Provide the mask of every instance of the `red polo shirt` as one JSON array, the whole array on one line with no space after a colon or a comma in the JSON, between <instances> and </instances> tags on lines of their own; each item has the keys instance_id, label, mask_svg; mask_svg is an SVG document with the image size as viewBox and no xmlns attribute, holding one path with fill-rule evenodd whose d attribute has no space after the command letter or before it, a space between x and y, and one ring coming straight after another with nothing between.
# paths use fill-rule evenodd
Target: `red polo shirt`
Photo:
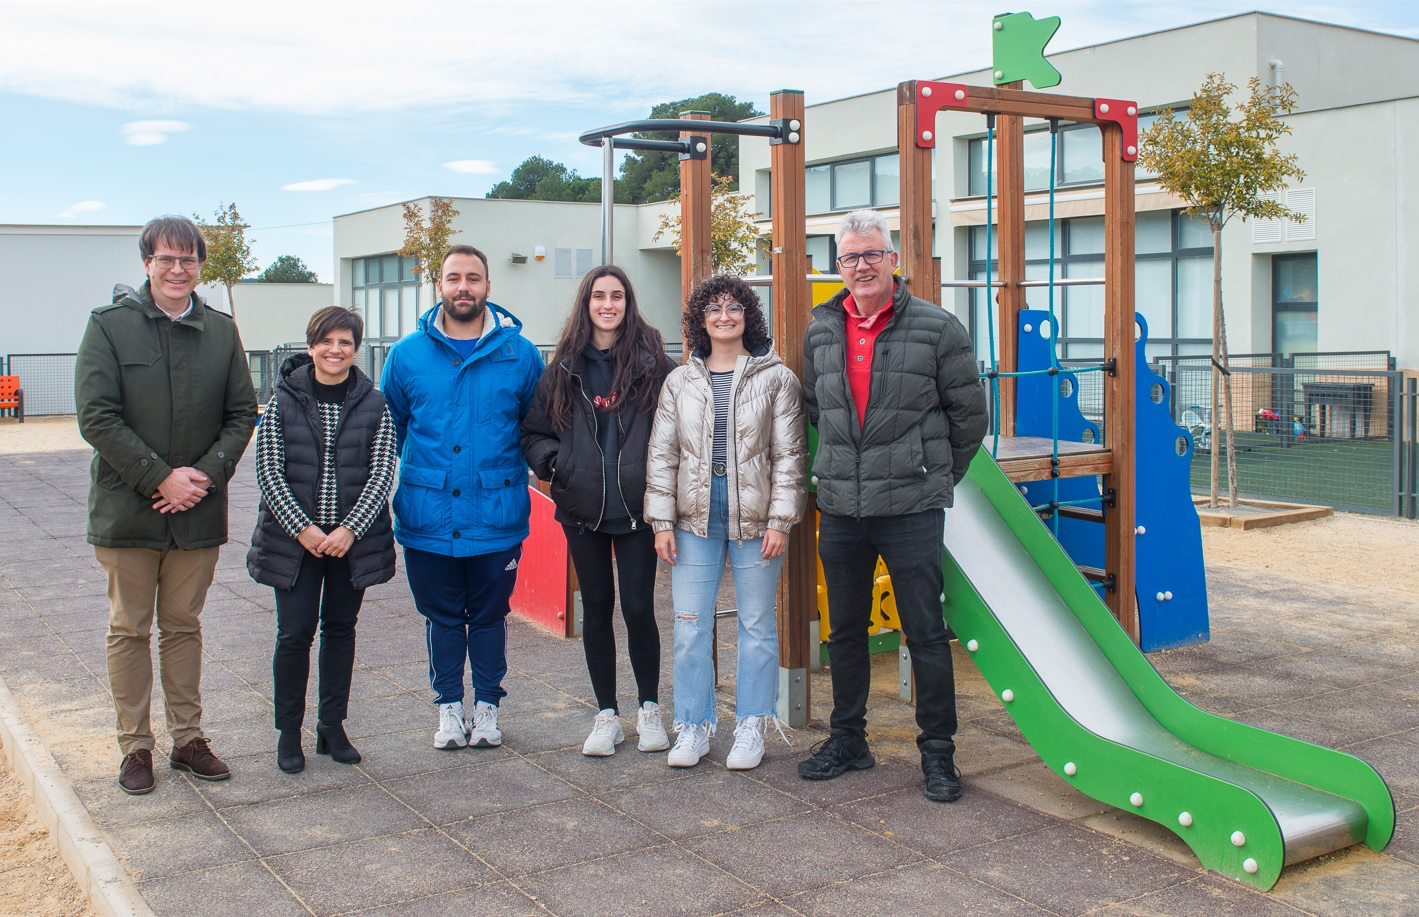
<instances>
[{"instance_id":1,"label":"red polo shirt","mask_svg":"<svg viewBox=\"0 0 1419 917\"><path fill-rule=\"evenodd\" d=\"M893 305L890 301L881 309L867 318L859 316L854 298L850 293L843 302L846 314L847 358L846 372L851 393L858 412L860 428L865 426L865 415L870 392L870 383L875 341L888 323L893 312Z\"/></svg>"}]
</instances>

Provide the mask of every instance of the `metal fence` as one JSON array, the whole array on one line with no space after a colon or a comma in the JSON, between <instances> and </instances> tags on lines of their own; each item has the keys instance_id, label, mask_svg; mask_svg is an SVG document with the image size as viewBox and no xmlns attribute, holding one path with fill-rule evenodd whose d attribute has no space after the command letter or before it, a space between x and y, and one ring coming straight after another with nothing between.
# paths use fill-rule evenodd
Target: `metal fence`
<instances>
[{"instance_id":1,"label":"metal fence","mask_svg":"<svg viewBox=\"0 0 1419 917\"><path fill-rule=\"evenodd\" d=\"M1419 378L1409 374L1404 380L1404 387L1399 396L1398 425L1401 432L1401 443L1399 451L1399 514L1411 519L1419 518Z\"/></svg>"},{"instance_id":2,"label":"metal fence","mask_svg":"<svg viewBox=\"0 0 1419 917\"><path fill-rule=\"evenodd\" d=\"M74 374L77 354L72 353L48 354L13 354L0 363L5 375L18 375L25 394L25 413L27 417L74 414Z\"/></svg>"}]
</instances>

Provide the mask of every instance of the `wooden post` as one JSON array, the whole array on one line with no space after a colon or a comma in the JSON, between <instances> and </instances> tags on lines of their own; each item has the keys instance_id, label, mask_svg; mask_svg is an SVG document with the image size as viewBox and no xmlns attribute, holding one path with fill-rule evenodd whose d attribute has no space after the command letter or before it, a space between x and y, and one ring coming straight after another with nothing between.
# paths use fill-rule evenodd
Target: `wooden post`
<instances>
[{"instance_id":1,"label":"wooden post","mask_svg":"<svg viewBox=\"0 0 1419 917\"><path fill-rule=\"evenodd\" d=\"M682 277L682 308L695 286L712 275L711 196L711 165L707 149L705 158L685 158L680 161L681 245ZM681 119L710 120L709 112L689 111L680 114ZM695 136L693 132L682 131L681 139Z\"/></svg>"},{"instance_id":2,"label":"wooden post","mask_svg":"<svg viewBox=\"0 0 1419 917\"><path fill-rule=\"evenodd\" d=\"M807 277L809 262L806 253L805 192L805 154L802 142L771 144L771 162L773 314L773 335L780 357L789 368L801 376L804 337L812 304ZM817 654L816 640L810 640L810 623L816 616L816 532L811 508L790 534L789 546L778 588L777 604L780 662L780 716L794 728L807 724L811 710L808 673L812 654ZM805 107L802 91L780 90L770 96L770 119L796 121L802 125Z\"/></svg>"},{"instance_id":3,"label":"wooden post","mask_svg":"<svg viewBox=\"0 0 1419 917\"><path fill-rule=\"evenodd\" d=\"M1103 487L1114 494L1115 506L1104 508L1106 569L1115 576L1115 589L1107 595L1107 605L1136 644L1140 638L1136 591L1136 513L1135 420L1136 416L1134 283L1135 273L1135 236L1134 163L1122 158L1123 132L1118 122L1100 123L1104 152L1105 180L1105 359L1115 360L1116 372L1104 376L1104 433L1112 459L1112 473L1103 476Z\"/></svg>"},{"instance_id":4,"label":"wooden post","mask_svg":"<svg viewBox=\"0 0 1419 917\"><path fill-rule=\"evenodd\" d=\"M1023 118L1017 115L1001 115L996 118L998 193L997 204L999 268L998 279L1004 284L999 291L998 306L995 289L987 291L986 308L997 308L998 340L998 367L1001 372L1014 372L1019 369L1018 318L1026 303L1025 289L1018 284L1025 279L1023 128ZM1017 385L1014 377L999 378L1000 401L998 427L1001 436L1014 436L1015 430ZM1022 83L1014 82L1002 88L1020 90Z\"/></svg>"},{"instance_id":5,"label":"wooden post","mask_svg":"<svg viewBox=\"0 0 1419 917\"><path fill-rule=\"evenodd\" d=\"M900 271L910 285L912 294L937 304L942 302L939 282L932 284L933 234L932 195L932 149L918 146L916 134L916 104L917 80L899 83L897 95L900 199L899 205Z\"/></svg>"}]
</instances>

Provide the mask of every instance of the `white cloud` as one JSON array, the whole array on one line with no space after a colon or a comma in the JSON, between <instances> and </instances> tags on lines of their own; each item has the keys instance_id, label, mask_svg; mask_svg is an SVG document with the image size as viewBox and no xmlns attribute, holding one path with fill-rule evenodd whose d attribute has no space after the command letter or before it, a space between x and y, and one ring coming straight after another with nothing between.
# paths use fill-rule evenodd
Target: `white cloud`
<instances>
[{"instance_id":1,"label":"white cloud","mask_svg":"<svg viewBox=\"0 0 1419 917\"><path fill-rule=\"evenodd\" d=\"M282 185L282 191L301 192L310 192L329 191L338 187L355 183L353 179L341 178L326 178Z\"/></svg>"},{"instance_id":2,"label":"white cloud","mask_svg":"<svg viewBox=\"0 0 1419 917\"><path fill-rule=\"evenodd\" d=\"M95 200L82 200L73 204L64 211L56 215L56 218L65 219L74 219L80 214L100 211L107 208L106 202Z\"/></svg>"},{"instance_id":3,"label":"white cloud","mask_svg":"<svg viewBox=\"0 0 1419 917\"><path fill-rule=\"evenodd\" d=\"M502 170L494 163L488 160L474 160L470 159L451 161L443 164L443 168L453 172L459 173L485 175L494 175L501 174Z\"/></svg>"},{"instance_id":4,"label":"white cloud","mask_svg":"<svg viewBox=\"0 0 1419 917\"><path fill-rule=\"evenodd\" d=\"M166 142L169 134L188 131L191 127L188 123L176 120L142 120L124 123L121 129L128 144L142 146L158 145Z\"/></svg>"}]
</instances>

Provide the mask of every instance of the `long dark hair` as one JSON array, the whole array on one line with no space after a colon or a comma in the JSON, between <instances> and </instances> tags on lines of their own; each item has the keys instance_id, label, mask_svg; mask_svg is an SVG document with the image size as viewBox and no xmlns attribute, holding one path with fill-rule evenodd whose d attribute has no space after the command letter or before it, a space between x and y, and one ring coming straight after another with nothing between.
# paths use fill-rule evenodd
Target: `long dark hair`
<instances>
[{"instance_id":1,"label":"long dark hair","mask_svg":"<svg viewBox=\"0 0 1419 917\"><path fill-rule=\"evenodd\" d=\"M571 366L592 340L594 331L589 312L593 286L597 280L609 276L618 280L624 289L624 317L608 355L613 368L613 391L620 395L612 410L618 411L629 405L632 410L648 413L654 409L659 392L656 384L661 374L654 369L664 360L664 341L659 331L642 318L629 277L623 269L614 265L602 265L587 273L581 282L552 359L552 372L558 373L551 386L548 408L554 429L565 429L570 421L571 407L579 396L574 376L560 367Z\"/></svg>"},{"instance_id":2,"label":"long dark hair","mask_svg":"<svg viewBox=\"0 0 1419 917\"><path fill-rule=\"evenodd\" d=\"M744 348L752 354L772 342L759 298L750 285L741 278L726 274L716 274L694 288L687 299L683 319L684 340L691 353L708 353L710 346L709 335L705 327L705 311L710 301L727 292L744 308L745 327L743 341Z\"/></svg>"}]
</instances>

